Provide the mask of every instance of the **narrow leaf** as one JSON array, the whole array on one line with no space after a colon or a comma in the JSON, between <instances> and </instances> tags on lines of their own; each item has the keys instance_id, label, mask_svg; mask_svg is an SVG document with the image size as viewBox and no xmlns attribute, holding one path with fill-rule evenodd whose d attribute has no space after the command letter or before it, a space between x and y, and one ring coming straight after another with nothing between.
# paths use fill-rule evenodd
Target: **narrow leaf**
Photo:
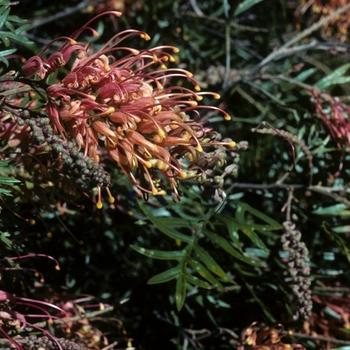
<instances>
[{"instance_id":1,"label":"narrow leaf","mask_svg":"<svg viewBox=\"0 0 350 350\"><path fill-rule=\"evenodd\" d=\"M211 232L207 230L203 230L203 233L212 241L217 244L227 252L234 257L250 265L255 266L262 267L265 265L251 258L249 258L244 255L238 251L233 247L230 244L227 240L218 235Z\"/></svg>"},{"instance_id":2,"label":"narrow leaf","mask_svg":"<svg viewBox=\"0 0 350 350\"><path fill-rule=\"evenodd\" d=\"M321 215L340 216L350 216L350 210L345 209L348 207L344 204L337 204L327 207L321 207L313 211L314 214Z\"/></svg>"},{"instance_id":3,"label":"narrow leaf","mask_svg":"<svg viewBox=\"0 0 350 350\"><path fill-rule=\"evenodd\" d=\"M12 185L16 183L19 183L20 181L12 177L0 176L0 184L3 185Z\"/></svg>"},{"instance_id":4,"label":"narrow leaf","mask_svg":"<svg viewBox=\"0 0 350 350\"><path fill-rule=\"evenodd\" d=\"M236 283L231 279L227 276L227 275L217 263L210 255L209 253L202 248L198 246L194 246L194 250L200 259L210 271L222 278L224 280L231 283Z\"/></svg>"},{"instance_id":5,"label":"narrow leaf","mask_svg":"<svg viewBox=\"0 0 350 350\"><path fill-rule=\"evenodd\" d=\"M10 12L10 7L8 7L2 14L0 17L0 28L3 28Z\"/></svg>"},{"instance_id":6,"label":"narrow leaf","mask_svg":"<svg viewBox=\"0 0 350 350\"><path fill-rule=\"evenodd\" d=\"M185 279L183 275L179 275L177 278L176 287L175 297L177 309L179 311L181 310L184 304L186 296L186 284Z\"/></svg>"},{"instance_id":7,"label":"narrow leaf","mask_svg":"<svg viewBox=\"0 0 350 350\"><path fill-rule=\"evenodd\" d=\"M264 0L246 0L242 2L241 2L237 8L234 13L234 16L237 16L246 11L251 7L260 2Z\"/></svg>"},{"instance_id":8,"label":"narrow leaf","mask_svg":"<svg viewBox=\"0 0 350 350\"><path fill-rule=\"evenodd\" d=\"M162 232L172 238L176 240L177 240L188 243L192 243L194 239L194 237L190 237L180 233L177 231L173 229L166 224L164 222L164 218L156 218L152 213L146 206L142 201L138 201L139 206L145 215L154 225L157 228Z\"/></svg>"},{"instance_id":9,"label":"narrow leaf","mask_svg":"<svg viewBox=\"0 0 350 350\"><path fill-rule=\"evenodd\" d=\"M211 289L212 287L210 284L200 279L195 276L189 275L191 274L186 273L185 276L186 281L191 284L199 287L205 289Z\"/></svg>"},{"instance_id":10,"label":"narrow leaf","mask_svg":"<svg viewBox=\"0 0 350 350\"><path fill-rule=\"evenodd\" d=\"M331 73L317 82L315 85L318 89L323 90L330 86L335 84L339 84L340 82L343 78L346 72L350 67L350 63L347 63L335 70Z\"/></svg>"},{"instance_id":11,"label":"narrow leaf","mask_svg":"<svg viewBox=\"0 0 350 350\"><path fill-rule=\"evenodd\" d=\"M204 267L201 263L191 258L190 257L187 261L190 266L191 266L193 270L197 272L198 274L209 282L210 282L212 286L214 286L223 291L225 291L225 290L221 283Z\"/></svg>"},{"instance_id":12,"label":"narrow leaf","mask_svg":"<svg viewBox=\"0 0 350 350\"><path fill-rule=\"evenodd\" d=\"M177 277L180 273L180 265L165 271L152 277L153 278L149 279L147 283L150 284L155 284L164 283L169 281Z\"/></svg>"},{"instance_id":13,"label":"narrow leaf","mask_svg":"<svg viewBox=\"0 0 350 350\"><path fill-rule=\"evenodd\" d=\"M133 245L130 245L130 247L139 253L151 258L163 260L179 260L183 259L186 255L186 251L165 251L153 250L147 249Z\"/></svg>"}]
</instances>

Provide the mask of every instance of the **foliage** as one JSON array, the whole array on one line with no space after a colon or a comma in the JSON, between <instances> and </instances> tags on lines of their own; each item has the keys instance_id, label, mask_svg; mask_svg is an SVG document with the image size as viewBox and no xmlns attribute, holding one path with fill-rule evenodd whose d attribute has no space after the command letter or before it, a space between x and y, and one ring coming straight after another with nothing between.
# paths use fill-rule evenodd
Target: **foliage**
<instances>
[{"instance_id":1,"label":"foliage","mask_svg":"<svg viewBox=\"0 0 350 350\"><path fill-rule=\"evenodd\" d=\"M1 347L29 348L30 341L36 347L58 348L82 347L98 349L154 348L213 349L345 349L349 344L349 190L349 72L347 35L350 6L343 1L264 1L260 0L206 1L64 1L49 4L24 0L17 4L0 0L0 39L6 48L0 54L3 65L0 80L1 135L0 186L1 207L0 240L1 259L0 318ZM85 26L95 15L116 10L124 12L119 19L110 12ZM122 71L123 77L116 89L115 78ZM216 93L199 93L197 81L202 89ZM24 56L28 59L24 64L16 59Z\"/></svg>"}]
</instances>

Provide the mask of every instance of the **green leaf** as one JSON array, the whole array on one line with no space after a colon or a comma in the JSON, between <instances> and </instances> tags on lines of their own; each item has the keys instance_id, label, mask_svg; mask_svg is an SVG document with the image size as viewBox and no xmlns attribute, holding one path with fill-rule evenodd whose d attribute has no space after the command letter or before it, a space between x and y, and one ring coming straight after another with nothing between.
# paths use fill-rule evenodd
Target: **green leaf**
<instances>
[{"instance_id":1,"label":"green leaf","mask_svg":"<svg viewBox=\"0 0 350 350\"><path fill-rule=\"evenodd\" d=\"M317 68L311 68L304 71L303 71L294 78L294 80L301 82L302 82L312 75L317 72Z\"/></svg>"},{"instance_id":2,"label":"green leaf","mask_svg":"<svg viewBox=\"0 0 350 350\"><path fill-rule=\"evenodd\" d=\"M152 222L155 227L165 234L174 239L177 240L188 243L192 243L194 241L195 237L187 236L178 232L167 225L165 220L163 219L165 218L156 218L146 206L142 201L138 201L139 206L147 218Z\"/></svg>"},{"instance_id":3,"label":"green leaf","mask_svg":"<svg viewBox=\"0 0 350 350\"><path fill-rule=\"evenodd\" d=\"M350 63L347 63L337 69L330 74L318 81L315 85L318 89L323 90L332 85L345 83L350 81L350 77L344 77L344 76L346 72L350 67Z\"/></svg>"},{"instance_id":4,"label":"green leaf","mask_svg":"<svg viewBox=\"0 0 350 350\"><path fill-rule=\"evenodd\" d=\"M222 237L207 230L203 230L203 233L213 242L217 244L231 255L236 258L250 265L260 267L264 267L265 265L251 258L249 258L245 256L234 248L230 244L227 240Z\"/></svg>"},{"instance_id":5,"label":"green leaf","mask_svg":"<svg viewBox=\"0 0 350 350\"><path fill-rule=\"evenodd\" d=\"M139 253L151 258L155 259L166 260L179 260L183 259L186 255L186 251L185 250L179 251L167 251L153 250L147 249L133 245L130 245L130 247Z\"/></svg>"},{"instance_id":6,"label":"green leaf","mask_svg":"<svg viewBox=\"0 0 350 350\"><path fill-rule=\"evenodd\" d=\"M187 273L185 273L185 278L187 282L193 285L197 286L201 288L207 289L211 289L213 287L210 284L200 279L195 276L193 276Z\"/></svg>"},{"instance_id":7,"label":"green leaf","mask_svg":"<svg viewBox=\"0 0 350 350\"><path fill-rule=\"evenodd\" d=\"M347 206L344 204L337 204L327 207L321 207L313 211L314 214L321 215L340 216L350 216L350 210L347 210Z\"/></svg>"},{"instance_id":8,"label":"green leaf","mask_svg":"<svg viewBox=\"0 0 350 350\"><path fill-rule=\"evenodd\" d=\"M227 275L211 256L202 248L198 246L194 246L194 250L200 259L210 271L222 278L224 280L231 283L235 283L232 279L227 276Z\"/></svg>"},{"instance_id":9,"label":"green leaf","mask_svg":"<svg viewBox=\"0 0 350 350\"><path fill-rule=\"evenodd\" d=\"M283 229L283 226L279 223L268 216L255 209L246 203L240 202L237 204L245 210L243 211L247 211L253 215L257 217L265 222L269 224L268 230L278 230Z\"/></svg>"},{"instance_id":10,"label":"green leaf","mask_svg":"<svg viewBox=\"0 0 350 350\"><path fill-rule=\"evenodd\" d=\"M349 233L350 231L350 225L347 225L343 226L333 227L332 230L333 231L336 233Z\"/></svg>"},{"instance_id":11,"label":"green leaf","mask_svg":"<svg viewBox=\"0 0 350 350\"><path fill-rule=\"evenodd\" d=\"M190 257L187 261L187 262L192 268L195 271L202 277L212 284L214 286L223 291L225 291L225 289L222 285L206 268L199 262L191 258Z\"/></svg>"},{"instance_id":12,"label":"green leaf","mask_svg":"<svg viewBox=\"0 0 350 350\"><path fill-rule=\"evenodd\" d=\"M0 195L11 196L11 197L13 196L11 192L8 190L1 188L0 189Z\"/></svg>"},{"instance_id":13,"label":"green leaf","mask_svg":"<svg viewBox=\"0 0 350 350\"><path fill-rule=\"evenodd\" d=\"M179 275L177 278L176 287L175 297L177 309L179 311L181 310L184 304L186 296L186 284L185 279L183 275Z\"/></svg>"},{"instance_id":14,"label":"green leaf","mask_svg":"<svg viewBox=\"0 0 350 350\"><path fill-rule=\"evenodd\" d=\"M180 274L181 270L181 266L179 263L179 265L154 276L150 279L149 279L147 283L150 284L155 284L164 283L169 281L175 278Z\"/></svg>"},{"instance_id":15,"label":"green leaf","mask_svg":"<svg viewBox=\"0 0 350 350\"><path fill-rule=\"evenodd\" d=\"M259 3L264 0L243 0L245 1L241 2L237 8L234 13L234 16L237 16L246 11L251 7Z\"/></svg>"},{"instance_id":16,"label":"green leaf","mask_svg":"<svg viewBox=\"0 0 350 350\"><path fill-rule=\"evenodd\" d=\"M0 185L12 185L16 183L19 183L20 181L12 177L0 176Z\"/></svg>"},{"instance_id":17,"label":"green leaf","mask_svg":"<svg viewBox=\"0 0 350 350\"><path fill-rule=\"evenodd\" d=\"M0 17L0 29L4 27L5 23L7 20L8 16L10 12L10 7L9 7L3 12L2 13Z\"/></svg>"}]
</instances>

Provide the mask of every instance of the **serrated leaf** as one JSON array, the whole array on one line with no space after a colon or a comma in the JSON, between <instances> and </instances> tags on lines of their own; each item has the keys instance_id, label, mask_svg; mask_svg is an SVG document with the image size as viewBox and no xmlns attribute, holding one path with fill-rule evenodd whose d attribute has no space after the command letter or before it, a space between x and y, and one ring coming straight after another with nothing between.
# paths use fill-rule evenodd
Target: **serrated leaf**
<instances>
[{"instance_id":1,"label":"serrated leaf","mask_svg":"<svg viewBox=\"0 0 350 350\"><path fill-rule=\"evenodd\" d=\"M177 310L180 311L182 308L184 304L186 296L186 284L185 279L183 275L179 275L177 278L176 285L175 297Z\"/></svg>"},{"instance_id":2,"label":"serrated leaf","mask_svg":"<svg viewBox=\"0 0 350 350\"><path fill-rule=\"evenodd\" d=\"M139 253L151 258L155 259L166 260L179 260L183 259L186 255L186 251L182 250L183 251L164 251L149 249L147 249L133 245L130 245L130 247Z\"/></svg>"},{"instance_id":3,"label":"serrated leaf","mask_svg":"<svg viewBox=\"0 0 350 350\"><path fill-rule=\"evenodd\" d=\"M187 236L175 230L165 223L163 218L156 218L146 206L143 202L139 201L138 202L139 206L145 215L152 223L155 227L165 234L174 239L177 240L188 243L193 243L195 237L189 236Z\"/></svg>"},{"instance_id":4,"label":"serrated leaf","mask_svg":"<svg viewBox=\"0 0 350 350\"><path fill-rule=\"evenodd\" d=\"M344 83L344 76L346 72L350 67L350 63L348 63L338 68L328 75L317 82L315 85L318 89L323 90L332 85Z\"/></svg>"},{"instance_id":5,"label":"serrated leaf","mask_svg":"<svg viewBox=\"0 0 350 350\"><path fill-rule=\"evenodd\" d=\"M212 286L214 286L223 291L225 291L225 289L219 281L199 262L191 258L188 258L187 263L191 266L194 271L198 273L198 274L209 282L210 282Z\"/></svg>"},{"instance_id":6,"label":"serrated leaf","mask_svg":"<svg viewBox=\"0 0 350 350\"><path fill-rule=\"evenodd\" d=\"M238 251L233 247L230 244L227 240L220 236L211 232L208 230L203 230L203 233L213 242L217 244L231 255L236 258L250 265L259 267L263 267L265 265L251 258L249 258L244 255Z\"/></svg>"},{"instance_id":7,"label":"serrated leaf","mask_svg":"<svg viewBox=\"0 0 350 350\"><path fill-rule=\"evenodd\" d=\"M220 277L224 280L231 283L236 283L231 279L227 276L227 275L211 256L202 248L198 246L194 246L194 250L195 252L208 269L215 274Z\"/></svg>"},{"instance_id":8,"label":"serrated leaf","mask_svg":"<svg viewBox=\"0 0 350 350\"><path fill-rule=\"evenodd\" d=\"M244 0L244 1L240 3L238 7L236 9L234 13L234 16L237 16L246 11L251 7L259 3L264 0Z\"/></svg>"},{"instance_id":9,"label":"serrated leaf","mask_svg":"<svg viewBox=\"0 0 350 350\"><path fill-rule=\"evenodd\" d=\"M147 283L150 284L155 284L164 283L169 281L175 278L180 274L181 270L180 265L165 271L152 277L153 278L149 279Z\"/></svg>"}]
</instances>

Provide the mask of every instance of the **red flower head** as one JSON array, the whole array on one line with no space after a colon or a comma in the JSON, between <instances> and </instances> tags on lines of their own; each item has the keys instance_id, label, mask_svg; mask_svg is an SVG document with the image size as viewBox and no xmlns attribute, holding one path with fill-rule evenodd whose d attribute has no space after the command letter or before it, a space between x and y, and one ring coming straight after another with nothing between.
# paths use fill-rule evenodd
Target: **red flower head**
<instances>
[{"instance_id":1,"label":"red flower head","mask_svg":"<svg viewBox=\"0 0 350 350\"><path fill-rule=\"evenodd\" d=\"M66 65L73 52L78 52L69 73L59 82L47 88L48 102L46 110L55 134L59 135L65 141L73 141L85 156L98 163L101 155L107 152L111 160L115 161L133 184L145 194L164 195L166 190L161 179L166 179L178 199L178 180L202 178L210 163L211 153L207 153L202 149L208 146L223 147L235 147L235 141L219 142L212 129L207 127L205 122L200 121L199 109L205 108L223 113L225 119L230 120L229 116L219 108L198 106L204 95L212 95L215 99L220 97L216 93L201 93L197 82L192 78L192 74L182 69L165 67L165 63L176 61L168 51L177 52L177 48L170 46L157 47L147 50L138 50L121 45L130 36L137 35L146 40L150 39L146 33L135 30L125 30L115 35L97 52L93 53L89 46L75 41L82 30L95 31L88 27L90 22L67 39L58 52L47 59L42 58L43 52L26 63L22 70L24 76L31 77L36 69L39 79L44 79L48 74ZM172 86L169 80L173 77L183 78L194 84L194 91L181 86ZM96 206L102 207L100 198ZM118 16L119 12L107 12Z\"/></svg>"}]
</instances>

